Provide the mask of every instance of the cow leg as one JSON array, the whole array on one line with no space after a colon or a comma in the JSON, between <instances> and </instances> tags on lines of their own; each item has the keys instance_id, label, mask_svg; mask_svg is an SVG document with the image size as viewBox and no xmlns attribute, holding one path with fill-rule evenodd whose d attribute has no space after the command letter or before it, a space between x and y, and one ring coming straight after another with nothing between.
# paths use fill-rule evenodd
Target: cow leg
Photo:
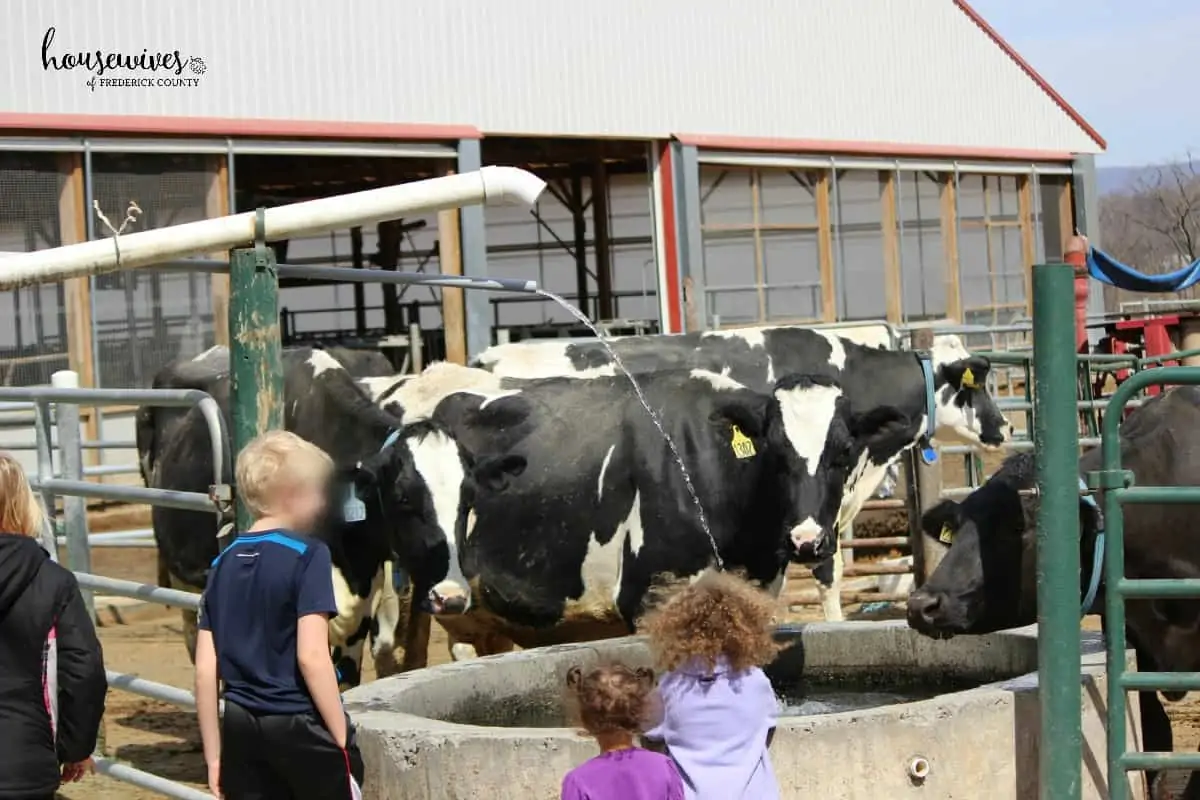
<instances>
[{"instance_id":1,"label":"cow leg","mask_svg":"<svg viewBox=\"0 0 1200 800\"><path fill-rule=\"evenodd\" d=\"M382 585L372 612L374 621L371 632L371 649L377 678L387 677L402 671L401 663L403 656L398 657L396 642L397 631L406 618L405 601L401 598L394 581L393 574L394 566L392 562L384 562Z\"/></svg>"},{"instance_id":2,"label":"cow leg","mask_svg":"<svg viewBox=\"0 0 1200 800\"><path fill-rule=\"evenodd\" d=\"M198 616L196 610L186 609L181 609L182 626L185 643L191 663L195 663L196 644L198 636ZM204 591L185 583L172 574L166 566L160 553L158 571L158 582L167 588L194 593Z\"/></svg>"},{"instance_id":3,"label":"cow leg","mask_svg":"<svg viewBox=\"0 0 1200 800\"><path fill-rule=\"evenodd\" d=\"M818 584L818 595L826 621L840 621L844 620L840 597L841 585L844 568L842 552L840 548L832 557L814 567L812 573Z\"/></svg>"},{"instance_id":4,"label":"cow leg","mask_svg":"<svg viewBox=\"0 0 1200 800\"><path fill-rule=\"evenodd\" d=\"M405 628L404 656L401 670L406 671L423 668L428 665L428 646L431 630L432 615L410 606L410 612L407 616Z\"/></svg>"}]
</instances>

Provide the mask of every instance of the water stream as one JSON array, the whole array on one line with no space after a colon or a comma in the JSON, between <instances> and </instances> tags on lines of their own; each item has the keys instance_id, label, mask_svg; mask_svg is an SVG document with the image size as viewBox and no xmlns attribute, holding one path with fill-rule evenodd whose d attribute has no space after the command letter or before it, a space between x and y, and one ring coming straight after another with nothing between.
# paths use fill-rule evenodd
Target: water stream
<instances>
[{"instance_id":1,"label":"water stream","mask_svg":"<svg viewBox=\"0 0 1200 800\"><path fill-rule=\"evenodd\" d=\"M722 569L723 563L718 546L710 529L702 504L685 463L675 443L666 430L659 414L653 409L645 396L641 387L631 371L626 367L606 336L589 320L585 314L561 297L550 291L538 288L537 294L554 301L589 329L606 350L615 366L628 380L641 404L647 412L669 448L684 480L685 485L695 505L699 522L710 543L717 568Z\"/></svg>"}]
</instances>

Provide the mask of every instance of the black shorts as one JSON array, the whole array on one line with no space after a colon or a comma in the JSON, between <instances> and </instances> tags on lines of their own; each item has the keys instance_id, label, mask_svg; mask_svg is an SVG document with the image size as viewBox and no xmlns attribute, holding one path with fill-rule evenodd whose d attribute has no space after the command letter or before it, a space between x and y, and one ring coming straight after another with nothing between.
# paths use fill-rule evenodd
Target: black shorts
<instances>
[{"instance_id":1,"label":"black shorts","mask_svg":"<svg viewBox=\"0 0 1200 800\"><path fill-rule=\"evenodd\" d=\"M351 776L361 787L364 770L353 727L347 719L348 738L346 751L339 748L316 713L292 715L282 714L258 714L226 701L222 723L221 786L226 800L351 800Z\"/></svg>"}]
</instances>

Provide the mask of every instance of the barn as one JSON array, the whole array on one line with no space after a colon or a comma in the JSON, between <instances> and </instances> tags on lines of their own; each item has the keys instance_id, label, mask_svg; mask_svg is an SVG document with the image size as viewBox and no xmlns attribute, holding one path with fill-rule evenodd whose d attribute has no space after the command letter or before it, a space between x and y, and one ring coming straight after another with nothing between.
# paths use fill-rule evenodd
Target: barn
<instances>
[{"instance_id":1,"label":"barn","mask_svg":"<svg viewBox=\"0 0 1200 800\"><path fill-rule=\"evenodd\" d=\"M406 7L373 0L333 8L321 0L292 0L287 20L266 0L179 5L144 1L123 6L21 0L9 13L7 98L0 116L0 251L25 251L109 236L136 202L127 232L500 164L526 166L550 183L535 209L472 208L272 244L286 263L535 278L614 332L681 331L762 323L886 320L895 324L945 319L996 326L1029 314L1031 263L1060 257L1065 235L1097 227L1093 156L1105 148L1098 133L963 0L811 0L788 3L711 3L702 10L675 2L584 4L529 0ZM141 271L25 289L0 295L0 385L36 384L69 365L88 386L144 386L162 363L226 339L227 278L198 273ZM578 333L565 311L540 298L345 284L286 286L281 321L288 342L334 340L385 347L401 365L419 338L422 356L460 359L498 341Z\"/></svg>"}]
</instances>

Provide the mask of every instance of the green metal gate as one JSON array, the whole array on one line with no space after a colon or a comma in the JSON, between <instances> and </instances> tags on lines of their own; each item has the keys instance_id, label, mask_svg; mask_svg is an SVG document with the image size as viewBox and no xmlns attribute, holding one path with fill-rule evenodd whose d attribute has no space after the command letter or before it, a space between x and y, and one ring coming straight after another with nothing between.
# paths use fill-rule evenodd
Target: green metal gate
<instances>
[{"instance_id":1,"label":"green metal gate","mask_svg":"<svg viewBox=\"0 0 1200 800\"><path fill-rule=\"evenodd\" d=\"M1077 800L1081 795L1082 730L1080 690L1079 593L1080 588L1079 527L1078 428L1074 320L1073 269L1064 263L1034 266L1034 424L1039 496L1037 569L1041 722L1040 796L1042 800ZM1107 657L1107 781L1110 800L1129 800L1128 771L1200 768L1200 753L1145 753L1127 750L1127 691L1200 690L1200 673L1126 672L1125 602L1130 599L1200 598L1200 579L1126 579L1125 574L1123 509L1126 504L1200 504L1200 487L1138 487L1121 463L1120 428L1127 403L1150 385L1200 385L1200 367L1160 367L1137 372L1121 384L1106 405L1101 428L1103 468L1085 476L1089 490L1103 492L1105 519L1105 570Z\"/></svg>"},{"instance_id":2,"label":"green metal gate","mask_svg":"<svg viewBox=\"0 0 1200 800\"><path fill-rule=\"evenodd\" d=\"M1119 432L1125 404L1140 391L1152 385L1200 385L1200 367L1167 367L1143 371L1131 377L1117 389L1107 405L1102 428L1103 469L1086 475L1089 488L1104 491L1105 520L1107 533L1105 578L1106 588L1108 700L1108 768L1111 800L1126 800L1128 793L1124 773L1133 770L1200 769L1200 753L1145 753L1128 751L1125 724L1127 691L1186 690L1200 689L1200 672L1125 672L1125 604L1128 599L1200 598L1200 579L1131 579L1125 577L1123 511L1127 504L1200 504L1200 487L1135 487L1133 473L1122 469Z\"/></svg>"}]
</instances>

